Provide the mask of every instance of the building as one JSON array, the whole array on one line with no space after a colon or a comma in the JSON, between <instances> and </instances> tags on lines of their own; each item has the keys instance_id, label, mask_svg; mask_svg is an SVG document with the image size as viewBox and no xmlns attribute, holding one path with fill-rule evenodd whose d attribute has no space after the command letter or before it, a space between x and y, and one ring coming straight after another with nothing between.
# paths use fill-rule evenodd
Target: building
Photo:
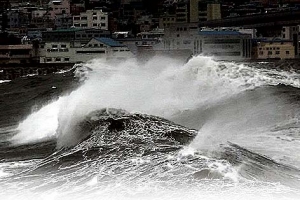
<instances>
[{"instance_id":1,"label":"building","mask_svg":"<svg viewBox=\"0 0 300 200\"><path fill-rule=\"evenodd\" d=\"M104 12L101 11L103 10L88 10L85 12L81 12L80 15L74 15L73 18L73 26L77 28L93 28L105 30L108 30L108 13Z\"/></svg>"},{"instance_id":2,"label":"building","mask_svg":"<svg viewBox=\"0 0 300 200\"><path fill-rule=\"evenodd\" d=\"M35 57L33 47L31 44L27 44L25 45L22 44L18 45L0 45L0 64L17 63L28 63L32 62L34 57Z\"/></svg>"},{"instance_id":3,"label":"building","mask_svg":"<svg viewBox=\"0 0 300 200\"><path fill-rule=\"evenodd\" d=\"M189 11L189 22L193 23L197 22L202 21L212 20L221 19L221 7L220 3L217 3L213 1L203 0L190 0Z\"/></svg>"},{"instance_id":4,"label":"building","mask_svg":"<svg viewBox=\"0 0 300 200\"><path fill-rule=\"evenodd\" d=\"M177 1L176 14L176 22L182 23L186 23L190 21L189 18L189 9L188 11L189 6L188 1L179 1L178 3Z\"/></svg>"},{"instance_id":5,"label":"building","mask_svg":"<svg viewBox=\"0 0 300 200\"><path fill-rule=\"evenodd\" d=\"M29 24L29 18L27 14L22 12L18 10L12 10L7 13L8 20L8 28L10 29L23 27L27 27Z\"/></svg>"},{"instance_id":6,"label":"building","mask_svg":"<svg viewBox=\"0 0 300 200\"><path fill-rule=\"evenodd\" d=\"M161 28L161 29L169 27L170 25L176 23L176 15L174 14L169 14L167 13L159 17L159 28Z\"/></svg>"},{"instance_id":7,"label":"building","mask_svg":"<svg viewBox=\"0 0 300 200\"><path fill-rule=\"evenodd\" d=\"M163 39L163 50L189 50L195 55L200 54L214 57L214 59L223 60L243 60L251 58L252 42L251 44L252 35L248 34L244 34L238 31L229 30L225 30L221 29L217 30L212 29L200 30L197 23L191 23L187 24L174 24L169 28L165 30L165 35Z\"/></svg>"},{"instance_id":8,"label":"building","mask_svg":"<svg viewBox=\"0 0 300 200\"><path fill-rule=\"evenodd\" d=\"M54 21L54 25L56 29L67 29L72 27L73 25L73 17L71 15L65 14L60 14L62 15L57 15Z\"/></svg>"},{"instance_id":9,"label":"building","mask_svg":"<svg viewBox=\"0 0 300 200\"><path fill-rule=\"evenodd\" d=\"M48 42L44 44L43 48L41 48L39 53L40 57L40 63L76 63L85 62L89 61L93 59L100 59L100 58L108 60L117 59L125 59L133 56L129 49L124 45L110 38L92 38L88 43L83 46L79 47L74 47L71 42Z\"/></svg>"},{"instance_id":10,"label":"building","mask_svg":"<svg viewBox=\"0 0 300 200\"><path fill-rule=\"evenodd\" d=\"M251 59L252 41L251 43L252 36L248 34L244 34L237 31L227 31L229 30L222 31L218 31L212 30L214 31L199 31L199 42L197 40L197 47L196 48L198 52L204 55L212 56L217 59L224 60L238 60ZM198 43L200 44L198 48Z\"/></svg>"},{"instance_id":11,"label":"building","mask_svg":"<svg viewBox=\"0 0 300 200\"><path fill-rule=\"evenodd\" d=\"M71 42L72 46L80 46L84 45L88 42L89 42L91 38L98 37L110 37L110 32L106 30L95 29L93 28L89 29L75 28L72 28L68 29L62 29L42 32L42 40L45 42Z\"/></svg>"},{"instance_id":12,"label":"building","mask_svg":"<svg viewBox=\"0 0 300 200\"><path fill-rule=\"evenodd\" d=\"M281 36L283 40L288 40L293 41L294 51L296 57L298 57L300 56L300 52L299 48L300 48L299 42L300 38L299 36L300 30L300 26L283 26Z\"/></svg>"},{"instance_id":13,"label":"building","mask_svg":"<svg viewBox=\"0 0 300 200\"><path fill-rule=\"evenodd\" d=\"M292 40L283 40L279 38L275 38L271 39L263 39L258 41L257 44L257 50L256 48L257 54L257 59L294 59L295 57L295 49Z\"/></svg>"},{"instance_id":14,"label":"building","mask_svg":"<svg viewBox=\"0 0 300 200\"><path fill-rule=\"evenodd\" d=\"M67 14L68 16L70 13L70 4L69 0L51 0L48 5L49 9L49 14L51 18L52 19L54 20L57 15Z\"/></svg>"}]
</instances>

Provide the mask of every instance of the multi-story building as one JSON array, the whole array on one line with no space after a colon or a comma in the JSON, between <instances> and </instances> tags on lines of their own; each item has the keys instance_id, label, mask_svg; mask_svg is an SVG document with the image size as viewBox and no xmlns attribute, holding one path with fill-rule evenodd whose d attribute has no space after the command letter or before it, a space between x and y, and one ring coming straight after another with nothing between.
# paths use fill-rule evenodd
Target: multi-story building
<instances>
[{"instance_id":1,"label":"multi-story building","mask_svg":"<svg viewBox=\"0 0 300 200\"><path fill-rule=\"evenodd\" d=\"M24 44L20 44L18 45L0 45L0 63L6 63L4 64L11 63L29 63L33 61L34 55L33 46L30 44L22 45Z\"/></svg>"},{"instance_id":2,"label":"multi-story building","mask_svg":"<svg viewBox=\"0 0 300 200\"><path fill-rule=\"evenodd\" d=\"M189 9L190 7L189 14L190 22L194 22L205 21L210 20L221 19L221 4L214 1L204 0L190 0L190 4Z\"/></svg>"},{"instance_id":3,"label":"multi-story building","mask_svg":"<svg viewBox=\"0 0 300 200\"><path fill-rule=\"evenodd\" d=\"M93 59L104 59L108 60L115 59L125 59L134 56L127 47L112 39L108 38L92 38L89 42L82 46L78 47L73 46L71 42L46 42L39 52L40 58L40 63L76 63L85 62L89 61Z\"/></svg>"},{"instance_id":4,"label":"multi-story building","mask_svg":"<svg viewBox=\"0 0 300 200\"><path fill-rule=\"evenodd\" d=\"M91 38L96 37L110 37L110 32L106 30L94 29L87 29L71 28L69 29L62 29L50 31L46 31L42 32L42 40L45 42L63 42L67 41L68 42L72 42L72 46L81 46L86 44Z\"/></svg>"},{"instance_id":5,"label":"multi-story building","mask_svg":"<svg viewBox=\"0 0 300 200\"><path fill-rule=\"evenodd\" d=\"M27 27L29 24L29 19L27 14L22 12L18 10L12 10L10 11L9 11L7 16L8 18L8 28L12 29L13 28Z\"/></svg>"},{"instance_id":6,"label":"multi-story building","mask_svg":"<svg viewBox=\"0 0 300 200\"><path fill-rule=\"evenodd\" d=\"M70 1L68 0L51 0L48 5L49 9L49 14L51 18L52 19L56 19L54 18L58 15L65 14L69 15L70 13Z\"/></svg>"},{"instance_id":7,"label":"multi-story building","mask_svg":"<svg viewBox=\"0 0 300 200\"><path fill-rule=\"evenodd\" d=\"M164 28L168 27L172 24L176 23L176 15L174 14L169 14L167 13L165 14L161 16L160 15L159 22L159 28Z\"/></svg>"},{"instance_id":8,"label":"multi-story building","mask_svg":"<svg viewBox=\"0 0 300 200\"><path fill-rule=\"evenodd\" d=\"M103 10L88 10L85 12L80 13L80 15L74 15L73 18L73 26L77 28L93 28L105 30L108 30L108 13L104 12L101 11Z\"/></svg>"},{"instance_id":9,"label":"multi-story building","mask_svg":"<svg viewBox=\"0 0 300 200\"><path fill-rule=\"evenodd\" d=\"M300 37L299 35L300 31L300 26L284 26L282 29L282 31L281 36L283 40L289 40L293 42L295 56L298 57L300 56L300 47L299 43Z\"/></svg>"},{"instance_id":10,"label":"multi-story building","mask_svg":"<svg viewBox=\"0 0 300 200\"><path fill-rule=\"evenodd\" d=\"M186 23L190 21L189 18L189 9L188 11L189 6L188 1L180 1L177 3L176 12L176 22L182 23Z\"/></svg>"},{"instance_id":11,"label":"multi-story building","mask_svg":"<svg viewBox=\"0 0 300 200\"><path fill-rule=\"evenodd\" d=\"M32 19L36 18L40 18L44 16L47 12L47 10L45 9L37 9L39 10L35 10L31 12L31 17Z\"/></svg>"},{"instance_id":12,"label":"multi-story building","mask_svg":"<svg viewBox=\"0 0 300 200\"><path fill-rule=\"evenodd\" d=\"M248 34L244 34L238 31L226 30L199 30L197 23L191 23L187 24L174 24L169 28L165 30L165 36L163 40L163 50L187 50L191 51L195 55L200 54L214 57L215 59L222 60L239 60L250 59L251 55L252 43L251 44L252 35Z\"/></svg>"},{"instance_id":13,"label":"multi-story building","mask_svg":"<svg viewBox=\"0 0 300 200\"><path fill-rule=\"evenodd\" d=\"M259 41L258 40L257 46L257 50L256 48L257 54L257 59L294 59L295 57L295 49L292 40L283 40L279 38L275 38L273 39L263 39Z\"/></svg>"},{"instance_id":14,"label":"multi-story building","mask_svg":"<svg viewBox=\"0 0 300 200\"><path fill-rule=\"evenodd\" d=\"M71 15L65 14L60 14L62 15L57 15L54 21L54 25L56 29L67 29L72 27L73 25L73 17Z\"/></svg>"}]
</instances>

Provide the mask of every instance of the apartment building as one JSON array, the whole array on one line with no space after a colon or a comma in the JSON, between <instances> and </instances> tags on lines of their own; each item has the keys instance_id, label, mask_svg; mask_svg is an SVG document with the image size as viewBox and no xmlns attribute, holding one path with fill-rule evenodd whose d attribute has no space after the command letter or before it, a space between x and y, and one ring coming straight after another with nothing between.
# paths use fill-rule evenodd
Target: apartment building
<instances>
[{"instance_id":1,"label":"apartment building","mask_svg":"<svg viewBox=\"0 0 300 200\"><path fill-rule=\"evenodd\" d=\"M189 3L190 3L189 8L189 14L190 22L194 22L205 21L210 20L221 19L221 4L214 1L202 0L190 0Z\"/></svg>"},{"instance_id":2,"label":"apartment building","mask_svg":"<svg viewBox=\"0 0 300 200\"><path fill-rule=\"evenodd\" d=\"M251 44L252 34L244 34L238 31L230 30L222 30L224 29L216 30L200 30L197 23L190 23L188 24L175 24L165 30L165 36L163 39L163 50L189 50L195 55L200 54L214 57L214 59L221 60L243 60L251 58L252 42Z\"/></svg>"},{"instance_id":3,"label":"apartment building","mask_svg":"<svg viewBox=\"0 0 300 200\"><path fill-rule=\"evenodd\" d=\"M51 18L52 19L54 20L57 15L65 14L69 15L70 13L70 1L68 0L51 0L48 5L49 9L49 14Z\"/></svg>"},{"instance_id":4,"label":"apartment building","mask_svg":"<svg viewBox=\"0 0 300 200\"><path fill-rule=\"evenodd\" d=\"M272 39L263 39L259 41L258 40L257 46L257 50L256 48L257 54L257 59L294 59L295 57L295 49L292 40L283 40L279 38L274 38Z\"/></svg>"},{"instance_id":5,"label":"apartment building","mask_svg":"<svg viewBox=\"0 0 300 200\"><path fill-rule=\"evenodd\" d=\"M283 26L282 30L281 37L283 40L289 40L293 42L295 56L298 57L300 56L300 47L299 42L300 38L299 36L300 30L300 26Z\"/></svg>"},{"instance_id":6,"label":"apartment building","mask_svg":"<svg viewBox=\"0 0 300 200\"><path fill-rule=\"evenodd\" d=\"M97 29L108 30L108 13L104 12L101 10L88 10L85 12L81 12L80 15L74 15L73 18L73 26L77 28L95 28Z\"/></svg>"},{"instance_id":7,"label":"apartment building","mask_svg":"<svg viewBox=\"0 0 300 200\"><path fill-rule=\"evenodd\" d=\"M48 42L44 44L43 48L40 49L39 53L40 59L40 63L77 63L86 62L95 59L104 59L108 60L117 59L125 59L133 56L129 49L124 45L110 38L93 38L83 46L77 47L73 46L71 42Z\"/></svg>"}]
</instances>

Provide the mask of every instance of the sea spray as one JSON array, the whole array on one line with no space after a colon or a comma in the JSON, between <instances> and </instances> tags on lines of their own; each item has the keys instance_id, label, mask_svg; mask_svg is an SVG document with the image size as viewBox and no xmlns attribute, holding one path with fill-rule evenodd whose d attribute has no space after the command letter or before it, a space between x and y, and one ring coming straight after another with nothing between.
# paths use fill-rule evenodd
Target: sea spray
<instances>
[{"instance_id":1,"label":"sea spray","mask_svg":"<svg viewBox=\"0 0 300 200\"><path fill-rule=\"evenodd\" d=\"M20 133L14 137L14 141L25 143L34 140L39 140L51 137L54 135L58 138L58 147L71 146L76 142L76 126L90 112L104 108L113 108L124 109L132 113L137 112L160 116L168 119L172 119L177 115L187 111L192 111L196 109L201 109L204 111L244 91L265 85L274 85L283 84L292 85L296 87L300 86L297 74L286 72L280 72L273 70L251 68L244 64L238 64L231 62L217 62L208 57L198 56L190 59L188 63L184 64L174 59L159 57L154 58L143 64L131 59L123 62L110 62L102 60L94 60L84 65L85 69L78 69L76 75L81 77L84 82L81 87L74 91L69 96L62 97L57 101L45 107L52 109L43 108L30 116L24 122L20 124ZM22 126L27 128L21 129ZM48 123L52 125L47 126Z\"/></svg>"}]
</instances>

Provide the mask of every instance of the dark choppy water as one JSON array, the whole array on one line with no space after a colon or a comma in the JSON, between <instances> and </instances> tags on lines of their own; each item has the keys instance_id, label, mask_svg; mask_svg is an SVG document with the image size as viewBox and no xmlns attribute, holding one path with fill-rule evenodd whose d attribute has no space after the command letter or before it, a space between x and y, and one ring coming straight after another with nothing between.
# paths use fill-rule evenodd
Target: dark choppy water
<instances>
[{"instance_id":1,"label":"dark choppy water","mask_svg":"<svg viewBox=\"0 0 300 200\"><path fill-rule=\"evenodd\" d=\"M0 175L1 199L182 199L300 199L300 193L300 134L299 111L300 105L299 74L284 63L280 63L281 68L273 68L272 63L242 63L216 62L206 57L199 56L192 59L185 64L172 59L157 57L145 64L140 64L132 60L116 63L97 60L69 72L44 76L25 77L0 84Z\"/></svg>"}]
</instances>

